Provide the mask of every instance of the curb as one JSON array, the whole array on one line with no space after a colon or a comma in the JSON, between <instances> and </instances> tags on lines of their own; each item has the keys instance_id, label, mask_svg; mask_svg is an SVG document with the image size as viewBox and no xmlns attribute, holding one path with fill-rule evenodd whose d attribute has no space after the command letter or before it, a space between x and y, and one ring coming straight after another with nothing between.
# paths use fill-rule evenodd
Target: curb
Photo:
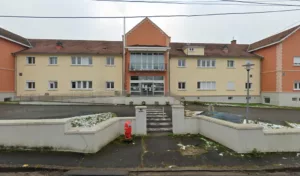
<instances>
[{"instance_id":1,"label":"curb","mask_svg":"<svg viewBox=\"0 0 300 176\"><path fill-rule=\"evenodd\" d=\"M273 167L275 166L251 166L229 167L217 167L213 166L193 167L185 167L163 168L105 168L83 167L69 167L59 166L41 165L31 166L25 167L21 165L6 165L0 164L0 172L26 172L49 171L60 171L64 172L71 171L101 171L114 173L115 172L125 172L134 173L139 172L137 173L146 172L162 172L160 173L169 172L196 172L194 171L203 172L284 172L289 171L296 172L300 171L300 166Z\"/></svg>"}]
</instances>

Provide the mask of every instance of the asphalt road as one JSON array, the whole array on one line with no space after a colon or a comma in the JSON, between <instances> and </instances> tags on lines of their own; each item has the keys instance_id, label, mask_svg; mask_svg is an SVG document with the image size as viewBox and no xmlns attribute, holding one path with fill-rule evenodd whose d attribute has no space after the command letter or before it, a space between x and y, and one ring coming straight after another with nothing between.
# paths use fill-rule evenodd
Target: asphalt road
<instances>
[{"instance_id":1,"label":"asphalt road","mask_svg":"<svg viewBox=\"0 0 300 176\"><path fill-rule=\"evenodd\" d=\"M285 121L288 121L293 122L300 123L300 110L284 109L279 109L271 108L273 109L261 108L250 108L249 115L249 119L253 119L254 120L259 119L263 121L270 122L278 124L282 124L284 120ZM221 112L225 112L233 114L241 115L245 115L246 113L246 108L242 107L215 107L215 111ZM202 106L198 105L189 105L185 108L189 110L200 111L206 111L207 107Z\"/></svg>"},{"instance_id":2,"label":"asphalt road","mask_svg":"<svg viewBox=\"0 0 300 176\"><path fill-rule=\"evenodd\" d=\"M120 117L135 116L135 106L115 105L106 105L98 106L100 105L90 106L55 106L49 105L45 106L37 105L10 105L0 104L0 119L40 119L61 118L72 117L80 115L85 115L98 113L105 112L111 112L115 113ZM280 124L284 121L287 121L300 123L300 110L284 109L280 109L250 108L250 119L259 119L264 121L273 123ZM215 111L224 112L240 115L245 115L246 109L239 107L215 107ZM202 111L206 111L207 107L202 106L198 105L188 105L184 109ZM171 117L171 106L164 106L165 111L167 115ZM162 106L159 107L162 108Z\"/></svg>"}]
</instances>

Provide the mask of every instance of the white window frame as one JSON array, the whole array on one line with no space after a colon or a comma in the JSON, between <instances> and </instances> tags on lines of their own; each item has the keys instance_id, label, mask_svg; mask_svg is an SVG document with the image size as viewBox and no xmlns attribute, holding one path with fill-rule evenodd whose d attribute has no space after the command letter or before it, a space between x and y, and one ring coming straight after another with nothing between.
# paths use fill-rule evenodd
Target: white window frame
<instances>
[{"instance_id":1,"label":"white window frame","mask_svg":"<svg viewBox=\"0 0 300 176\"><path fill-rule=\"evenodd\" d=\"M235 61L233 60L227 60L227 68L235 68ZM231 62L232 64L233 65L230 64Z\"/></svg>"},{"instance_id":2,"label":"white window frame","mask_svg":"<svg viewBox=\"0 0 300 176\"><path fill-rule=\"evenodd\" d=\"M295 56L293 60L293 65L296 66L300 66L300 56Z\"/></svg>"},{"instance_id":3,"label":"white window frame","mask_svg":"<svg viewBox=\"0 0 300 176\"><path fill-rule=\"evenodd\" d=\"M228 81L227 84L227 90L234 91L232 90L236 90L235 87L235 82L231 81Z\"/></svg>"},{"instance_id":4,"label":"white window frame","mask_svg":"<svg viewBox=\"0 0 300 176\"><path fill-rule=\"evenodd\" d=\"M300 81L295 81L294 84L294 90L300 90Z\"/></svg>"},{"instance_id":5,"label":"white window frame","mask_svg":"<svg viewBox=\"0 0 300 176\"><path fill-rule=\"evenodd\" d=\"M27 56L26 59L26 64L29 65L35 65L35 57L33 56ZM29 63L29 59L32 59L31 63Z\"/></svg>"},{"instance_id":6,"label":"white window frame","mask_svg":"<svg viewBox=\"0 0 300 176\"><path fill-rule=\"evenodd\" d=\"M105 85L107 90L114 90L115 89L115 85L114 81L106 81L106 85Z\"/></svg>"},{"instance_id":7,"label":"white window frame","mask_svg":"<svg viewBox=\"0 0 300 176\"><path fill-rule=\"evenodd\" d=\"M179 59L178 62L178 67L186 67L186 59Z\"/></svg>"},{"instance_id":8,"label":"white window frame","mask_svg":"<svg viewBox=\"0 0 300 176\"><path fill-rule=\"evenodd\" d=\"M92 90L93 88L93 81L89 80L72 80L71 83L71 89L74 90ZM73 88L73 82L75 82L75 88Z\"/></svg>"},{"instance_id":9,"label":"white window frame","mask_svg":"<svg viewBox=\"0 0 300 176\"><path fill-rule=\"evenodd\" d=\"M115 66L115 58L113 56L110 56L106 57L106 66Z\"/></svg>"},{"instance_id":10,"label":"white window frame","mask_svg":"<svg viewBox=\"0 0 300 176\"><path fill-rule=\"evenodd\" d=\"M48 90L57 90L58 88L58 81L52 80L50 81L48 81ZM51 88L52 83L54 86L53 87L55 88ZM56 83L57 84L55 84L55 83ZM56 88L55 86L56 85Z\"/></svg>"},{"instance_id":11,"label":"white window frame","mask_svg":"<svg viewBox=\"0 0 300 176\"><path fill-rule=\"evenodd\" d=\"M177 86L178 86L178 90L186 90L186 82L183 81L179 81ZM183 88L183 87L185 87ZM184 86L183 85L184 85Z\"/></svg>"},{"instance_id":12,"label":"white window frame","mask_svg":"<svg viewBox=\"0 0 300 176\"><path fill-rule=\"evenodd\" d=\"M36 88L35 81L26 81L26 88L24 89L29 90L35 90ZM29 88L29 83L34 83L34 87L33 85L34 88Z\"/></svg>"},{"instance_id":13,"label":"white window frame","mask_svg":"<svg viewBox=\"0 0 300 176\"><path fill-rule=\"evenodd\" d=\"M249 90L252 90L253 88L253 83L251 82L249 82L250 86ZM246 84L248 83L246 81L245 83L245 90L247 90Z\"/></svg>"},{"instance_id":14,"label":"white window frame","mask_svg":"<svg viewBox=\"0 0 300 176\"><path fill-rule=\"evenodd\" d=\"M194 51L194 49L195 48L191 47L190 46L189 51Z\"/></svg>"},{"instance_id":15,"label":"white window frame","mask_svg":"<svg viewBox=\"0 0 300 176\"><path fill-rule=\"evenodd\" d=\"M216 60L214 59L198 59L197 62L197 67L200 68L215 68L216 66Z\"/></svg>"},{"instance_id":16,"label":"white window frame","mask_svg":"<svg viewBox=\"0 0 300 176\"><path fill-rule=\"evenodd\" d=\"M72 56L71 59L71 65L82 66L89 66L93 65L93 58L90 56ZM73 62L74 61L76 62Z\"/></svg>"},{"instance_id":17,"label":"white window frame","mask_svg":"<svg viewBox=\"0 0 300 176\"><path fill-rule=\"evenodd\" d=\"M50 56L49 59L49 65L57 65L58 63L58 57L56 56ZM51 63L51 59L55 59L55 63L53 64Z\"/></svg>"},{"instance_id":18,"label":"white window frame","mask_svg":"<svg viewBox=\"0 0 300 176\"><path fill-rule=\"evenodd\" d=\"M216 81L198 81L197 84L197 90L216 90Z\"/></svg>"}]
</instances>

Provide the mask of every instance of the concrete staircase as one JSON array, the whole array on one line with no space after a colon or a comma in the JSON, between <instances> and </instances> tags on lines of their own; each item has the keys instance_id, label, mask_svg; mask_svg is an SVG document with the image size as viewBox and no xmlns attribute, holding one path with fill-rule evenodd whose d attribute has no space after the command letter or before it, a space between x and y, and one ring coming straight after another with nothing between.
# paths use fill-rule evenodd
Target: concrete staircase
<instances>
[{"instance_id":1,"label":"concrete staircase","mask_svg":"<svg viewBox=\"0 0 300 176\"><path fill-rule=\"evenodd\" d=\"M172 133L172 121L171 117L167 117L169 116L164 112L164 109L159 107L160 108L157 108L147 109L147 133L164 133L168 132Z\"/></svg>"}]
</instances>

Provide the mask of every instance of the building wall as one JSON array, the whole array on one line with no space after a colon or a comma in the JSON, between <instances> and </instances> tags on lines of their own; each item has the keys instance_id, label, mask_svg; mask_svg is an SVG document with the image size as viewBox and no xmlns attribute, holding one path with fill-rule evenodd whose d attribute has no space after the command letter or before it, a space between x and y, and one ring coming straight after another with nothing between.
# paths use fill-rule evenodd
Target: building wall
<instances>
[{"instance_id":1,"label":"building wall","mask_svg":"<svg viewBox=\"0 0 300 176\"><path fill-rule=\"evenodd\" d=\"M137 25L130 31L126 34L126 45L129 46L135 45L146 46L169 46L170 41L170 37L168 36L160 29L153 23L148 19L147 18ZM126 51L125 62L125 88L128 94L130 91L130 77L133 76L164 76L165 88L165 92L168 92L169 88L169 77L168 70L164 71L129 71L130 57L130 53L127 49ZM165 52L164 56L165 62L165 64L168 65L169 59L169 52ZM165 67L168 68L168 66L167 66Z\"/></svg>"},{"instance_id":2,"label":"building wall","mask_svg":"<svg viewBox=\"0 0 300 176\"><path fill-rule=\"evenodd\" d=\"M0 39L0 93L3 93L3 95L10 95L7 93L11 93L15 92L15 59L12 53L19 51L26 48L22 46L6 40L1 38ZM0 102L4 99L0 98Z\"/></svg>"},{"instance_id":3,"label":"building wall","mask_svg":"<svg viewBox=\"0 0 300 176\"><path fill-rule=\"evenodd\" d=\"M261 61L261 91L266 92L276 92L276 45L273 46L259 50L254 53L264 57Z\"/></svg>"},{"instance_id":4,"label":"building wall","mask_svg":"<svg viewBox=\"0 0 300 176\"><path fill-rule=\"evenodd\" d=\"M31 94L35 95L38 94L43 95L48 92L50 95L61 94L77 94L81 92L87 93L90 92L96 93L97 92L107 92L106 87L106 81L114 81L115 86L114 90L118 91L122 90L122 56L115 56L115 66L106 66L106 56L92 56L93 60L93 65L89 66L77 66L71 65L71 55L54 55L58 57L58 65L48 65L49 61L49 55L17 55L17 95L27 95ZM93 90L71 90L71 82L76 80L81 81L93 81ZM48 81L52 81L58 81L58 89L55 91L48 90ZM26 90L26 81L35 81L36 90ZM35 56L35 65L26 65L26 56ZM18 75L22 72L22 76Z\"/></svg>"},{"instance_id":5,"label":"building wall","mask_svg":"<svg viewBox=\"0 0 300 176\"><path fill-rule=\"evenodd\" d=\"M255 65L250 72L253 78L250 78L250 82L252 82L252 89L249 94L255 96L260 95L260 59L256 58L216 58L216 68L197 68L197 57L193 58L186 58L186 67L182 68L178 66L178 58L170 58L170 70L171 74L170 87L171 94L182 96L220 96L231 95L235 96L246 95L245 85L247 78L247 74L245 68L241 65L244 65L248 59ZM197 81L216 81L216 90L197 90ZM227 90L227 83L230 81L235 82L235 91ZM235 60L235 68L227 68L227 60ZM178 82L186 82L186 90L178 90Z\"/></svg>"},{"instance_id":6,"label":"building wall","mask_svg":"<svg viewBox=\"0 0 300 176\"><path fill-rule=\"evenodd\" d=\"M282 77L282 91L285 92L296 92L300 93L300 91L298 90L294 90L294 81L300 81L300 66L294 66L293 61L294 57L296 56L300 56L299 43L300 45L300 30L297 31L297 32L293 34L285 40L284 40L282 44L283 46L283 60L282 64L283 72L284 73Z\"/></svg>"}]
</instances>

